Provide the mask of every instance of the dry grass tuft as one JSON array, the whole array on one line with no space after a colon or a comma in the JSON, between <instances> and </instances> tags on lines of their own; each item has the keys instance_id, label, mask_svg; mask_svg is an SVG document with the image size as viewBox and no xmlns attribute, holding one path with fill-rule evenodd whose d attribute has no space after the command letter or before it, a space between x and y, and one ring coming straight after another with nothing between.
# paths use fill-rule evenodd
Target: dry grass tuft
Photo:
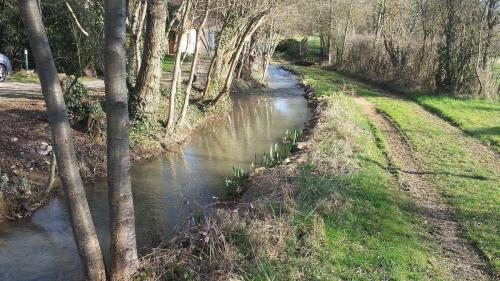
<instances>
[{"instance_id":1,"label":"dry grass tuft","mask_svg":"<svg viewBox=\"0 0 500 281\"><path fill-rule=\"evenodd\" d=\"M355 157L353 157L359 149L357 142L352 140L355 139L366 133L363 129L356 126L356 124L347 120L352 120L352 107L348 106L349 99L342 95L335 95L327 98L327 105L323 110L316 128L313 134L311 142L313 147L310 151L310 159L323 171L327 171L331 173L345 174L356 170Z\"/></svg>"}]
</instances>

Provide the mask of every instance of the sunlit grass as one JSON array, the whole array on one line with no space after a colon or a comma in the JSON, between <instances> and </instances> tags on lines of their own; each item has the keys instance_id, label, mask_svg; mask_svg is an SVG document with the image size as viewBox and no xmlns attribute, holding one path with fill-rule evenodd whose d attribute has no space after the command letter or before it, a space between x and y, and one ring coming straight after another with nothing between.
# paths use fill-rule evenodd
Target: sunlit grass
<instances>
[{"instance_id":1,"label":"sunlit grass","mask_svg":"<svg viewBox=\"0 0 500 281\"><path fill-rule=\"evenodd\" d=\"M459 99L447 96L414 95L414 100L429 110L435 113L459 127L468 134L479 139L484 143L491 146L495 149L500 152L500 102L475 99Z\"/></svg>"},{"instance_id":2,"label":"sunlit grass","mask_svg":"<svg viewBox=\"0 0 500 281\"><path fill-rule=\"evenodd\" d=\"M484 163L482 156L469 149L464 141L455 134L448 133L439 126L419 113L417 109L418 105L410 101L394 99L381 96L375 92L364 89L357 92L364 95L382 111L395 121L403 132L407 135L414 146L419 156L423 161L431 180L457 212L458 217L465 227L467 234L489 258L494 268L500 271L500 183L497 172L491 163ZM422 98L422 102L426 102L440 108L452 117L479 128L485 124L494 125L492 120L482 122L478 120L478 125L473 125L474 106L484 105L481 101L476 102L445 99ZM491 118L489 114L482 115L478 114L477 118Z\"/></svg>"},{"instance_id":3,"label":"sunlit grass","mask_svg":"<svg viewBox=\"0 0 500 281\"><path fill-rule=\"evenodd\" d=\"M346 83L355 88L356 92L375 104L377 109L387 114L400 128L414 146L419 159L423 161L429 178L457 212L458 218L464 225L468 237L473 240L488 257L496 271L500 272L500 181L494 163L485 162L482 156L471 150L464 141L467 137L449 133L424 115L420 114L418 109L419 105L412 101L408 100L385 97L374 91L357 86L348 79L336 73L314 68L294 67L294 70L303 75L312 89L318 89L315 94L324 95L329 95L325 81L336 81L342 84ZM442 96L421 96L412 96L416 101L459 127L472 136L476 137L498 149L500 105L496 102L468 99L458 99ZM334 92L338 86L334 86L330 89ZM370 167L368 162L364 167Z\"/></svg>"},{"instance_id":4,"label":"sunlit grass","mask_svg":"<svg viewBox=\"0 0 500 281\"><path fill-rule=\"evenodd\" d=\"M28 72L25 70L19 70L11 75L10 77L9 75L9 80L17 82L28 83L39 83L39 79L37 74L33 72Z\"/></svg>"},{"instance_id":5,"label":"sunlit grass","mask_svg":"<svg viewBox=\"0 0 500 281\"><path fill-rule=\"evenodd\" d=\"M162 70L165 72L173 72L174 68L175 61L174 60L174 56L172 55L166 55L163 57L162 64Z\"/></svg>"}]
</instances>

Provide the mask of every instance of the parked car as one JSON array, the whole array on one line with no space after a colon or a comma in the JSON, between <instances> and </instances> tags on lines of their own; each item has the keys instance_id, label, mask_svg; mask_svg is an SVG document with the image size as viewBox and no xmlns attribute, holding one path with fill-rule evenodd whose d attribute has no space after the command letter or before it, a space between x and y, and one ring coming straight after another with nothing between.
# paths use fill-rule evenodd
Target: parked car
<instances>
[{"instance_id":1,"label":"parked car","mask_svg":"<svg viewBox=\"0 0 500 281\"><path fill-rule=\"evenodd\" d=\"M11 74L12 74L12 66L10 61L7 56L0 53L0 82L1 82L5 81L7 77Z\"/></svg>"}]
</instances>

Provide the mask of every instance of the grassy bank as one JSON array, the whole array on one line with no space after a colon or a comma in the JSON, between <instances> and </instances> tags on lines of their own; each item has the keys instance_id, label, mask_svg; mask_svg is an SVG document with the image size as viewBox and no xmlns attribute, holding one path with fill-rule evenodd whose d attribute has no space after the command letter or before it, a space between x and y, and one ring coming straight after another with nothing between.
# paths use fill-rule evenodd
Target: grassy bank
<instances>
[{"instance_id":1,"label":"grassy bank","mask_svg":"<svg viewBox=\"0 0 500 281\"><path fill-rule=\"evenodd\" d=\"M251 176L247 193L238 205L225 208L216 208L209 217L201 221L194 216L190 226L144 259L137 280L152 280L156 278L168 280L350 280L447 280L446 265L442 264L442 253L435 250L412 203L401 190L398 183L388 169L389 164L384 153L385 148L383 135L365 118L350 96L344 94L333 83L324 83L323 79L312 74L305 77L305 81L318 97L317 124L303 144L304 149L293 157L290 164L279 166Z\"/></svg>"},{"instance_id":2,"label":"grassy bank","mask_svg":"<svg viewBox=\"0 0 500 281\"><path fill-rule=\"evenodd\" d=\"M440 254L434 251L410 202L399 189L393 177L386 169L389 165L383 154L383 136L361 115L360 111L350 98L338 92L337 88L332 85L322 121L318 125L312 138L312 144L306 162L298 166L298 175L294 182L294 201L296 208L292 219L294 228L299 229L304 228L315 229L318 220L323 222L322 244L313 250L315 258L304 265L301 255L293 255L292 262L278 263L264 261L264 266L258 266L256 271L250 275L250 279L263 280L271 276L279 280L286 280L294 276L287 273L307 269L303 277L315 280L380 280L389 279L402 280L407 279L418 280L444 278L443 268L437 263ZM326 90L323 83L309 83L314 92Z\"/></svg>"},{"instance_id":3,"label":"grassy bank","mask_svg":"<svg viewBox=\"0 0 500 281\"><path fill-rule=\"evenodd\" d=\"M426 108L426 109L435 113L458 127L468 134L479 139L485 144L490 146L498 152L500 152L500 102L474 99L460 99L444 96L414 95L412 98L418 103Z\"/></svg>"},{"instance_id":4,"label":"grassy bank","mask_svg":"<svg viewBox=\"0 0 500 281\"><path fill-rule=\"evenodd\" d=\"M493 153L462 134L442 120L425 112L418 104L422 104L427 109L438 114L481 141L491 143L498 150L497 140L498 136L496 128L500 121L500 115L498 103L480 100L462 100L439 96L413 96L414 101L385 96L380 92L368 89L336 73L312 68L297 68L296 70L303 74L308 83L319 86L320 92L331 82L348 87L369 100L379 110L392 119L414 147L416 155L426 168L426 175L453 208L459 220L465 228L467 236L473 241L488 258L493 268L498 272L500 271L500 187L498 157Z\"/></svg>"},{"instance_id":5,"label":"grassy bank","mask_svg":"<svg viewBox=\"0 0 500 281\"><path fill-rule=\"evenodd\" d=\"M440 191L456 211L458 217L465 227L467 235L478 244L479 248L488 256L494 268L500 270L500 207L500 181L498 177L498 159L492 160L484 158L482 153L469 146L469 142L452 132L447 131L431 120L419 113L418 105L412 102L379 96L376 92L365 90L357 90L375 104L377 108L388 115L397 124L404 134L408 136L420 158L428 170L428 177L439 187Z\"/></svg>"}]
</instances>

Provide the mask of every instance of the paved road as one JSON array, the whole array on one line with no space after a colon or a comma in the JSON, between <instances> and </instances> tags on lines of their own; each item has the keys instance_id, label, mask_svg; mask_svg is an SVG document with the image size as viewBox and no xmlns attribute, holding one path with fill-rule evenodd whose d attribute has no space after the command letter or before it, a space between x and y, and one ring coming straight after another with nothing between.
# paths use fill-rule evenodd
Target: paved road
<instances>
[{"instance_id":1,"label":"paved road","mask_svg":"<svg viewBox=\"0 0 500 281\"><path fill-rule=\"evenodd\" d=\"M19 101L26 100L41 99L43 98L40 85L36 83L25 83L10 81L0 82L0 100L10 100L15 99ZM92 80L84 80L83 84L92 92L104 92L104 81L99 79L94 79Z\"/></svg>"}]
</instances>

